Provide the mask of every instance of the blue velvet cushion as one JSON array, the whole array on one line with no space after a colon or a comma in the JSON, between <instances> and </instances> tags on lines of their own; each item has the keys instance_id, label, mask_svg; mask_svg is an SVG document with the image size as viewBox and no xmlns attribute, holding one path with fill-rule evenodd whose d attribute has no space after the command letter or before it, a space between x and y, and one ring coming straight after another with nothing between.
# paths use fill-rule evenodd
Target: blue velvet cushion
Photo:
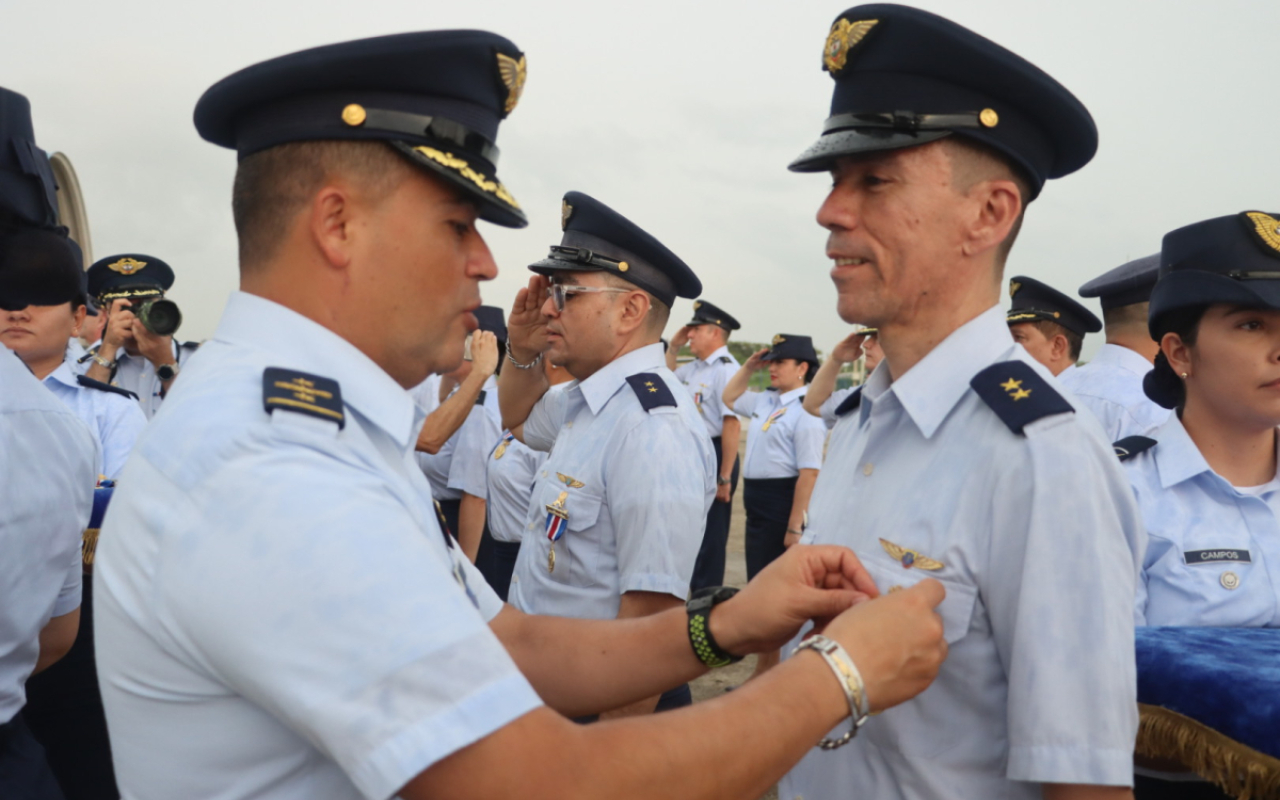
<instances>
[{"instance_id":1,"label":"blue velvet cushion","mask_svg":"<svg viewBox=\"0 0 1280 800\"><path fill-rule=\"evenodd\" d=\"M1138 702L1163 707L1189 717L1238 742L1270 756L1280 758L1280 628L1141 627L1136 630Z\"/></svg>"}]
</instances>

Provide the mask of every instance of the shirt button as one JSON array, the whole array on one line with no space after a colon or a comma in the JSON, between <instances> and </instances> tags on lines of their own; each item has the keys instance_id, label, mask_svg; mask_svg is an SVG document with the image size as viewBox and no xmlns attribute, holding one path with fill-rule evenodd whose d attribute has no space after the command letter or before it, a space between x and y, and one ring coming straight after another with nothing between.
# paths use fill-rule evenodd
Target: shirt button
<instances>
[{"instance_id":1,"label":"shirt button","mask_svg":"<svg viewBox=\"0 0 1280 800\"><path fill-rule=\"evenodd\" d=\"M871 476L874 470L874 465L869 462L864 465L863 470L864 476Z\"/></svg>"},{"instance_id":2,"label":"shirt button","mask_svg":"<svg viewBox=\"0 0 1280 800\"><path fill-rule=\"evenodd\" d=\"M573 427L573 423L572 421L568 421L565 425L566 428L571 428Z\"/></svg>"},{"instance_id":3,"label":"shirt button","mask_svg":"<svg viewBox=\"0 0 1280 800\"><path fill-rule=\"evenodd\" d=\"M1238 577L1233 571L1226 571L1221 575L1220 582L1225 589L1232 590L1238 588L1240 582Z\"/></svg>"},{"instance_id":4,"label":"shirt button","mask_svg":"<svg viewBox=\"0 0 1280 800\"><path fill-rule=\"evenodd\" d=\"M541 474L542 474L542 477L547 477L548 472L544 470Z\"/></svg>"}]
</instances>

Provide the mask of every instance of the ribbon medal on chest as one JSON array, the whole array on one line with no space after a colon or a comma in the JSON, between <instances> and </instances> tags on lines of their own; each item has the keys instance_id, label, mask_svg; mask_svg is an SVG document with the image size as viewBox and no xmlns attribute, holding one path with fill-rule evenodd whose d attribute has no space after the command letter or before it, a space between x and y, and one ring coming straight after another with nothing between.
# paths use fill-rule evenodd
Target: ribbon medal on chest
<instances>
[{"instance_id":1,"label":"ribbon medal on chest","mask_svg":"<svg viewBox=\"0 0 1280 800\"><path fill-rule=\"evenodd\" d=\"M551 544L548 556L547 565L549 572L554 572L556 558L555 553L555 544L566 532L569 515L564 505L568 496L567 492L562 491L555 502L544 505L547 512L546 521L546 535Z\"/></svg>"},{"instance_id":2,"label":"ribbon medal on chest","mask_svg":"<svg viewBox=\"0 0 1280 800\"><path fill-rule=\"evenodd\" d=\"M493 460L497 460L501 459L507 450L509 445L515 438L513 434L508 430L503 436L494 452Z\"/></svg>"},{"instance_id":3,"label":"ribbon medal on chest","mask_svg":"<svg viewBox=\"0 0 1280 800\"><path fill-rule=\"evenodd\" d=\"M767 432L773 423L773 422L785 414L787 410L787 407L782 407L772 412L760 429Z\"/></svg>"}]
</instances>

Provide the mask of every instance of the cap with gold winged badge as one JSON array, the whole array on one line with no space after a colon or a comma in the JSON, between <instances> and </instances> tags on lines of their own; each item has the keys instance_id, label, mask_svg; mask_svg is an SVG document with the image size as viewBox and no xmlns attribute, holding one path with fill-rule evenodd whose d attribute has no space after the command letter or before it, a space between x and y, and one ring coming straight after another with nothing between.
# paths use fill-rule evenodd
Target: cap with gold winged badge
<instances>
[{"instance_id":1,"label":"cap with gold winged badge","mask_svg":"<svg viewBox=\"0 0 1280 800\"><path fill-rule=\"evenodd\" d=\"M203 139L237 151L241 159L284 143L318 140L382 140L414 163L478 199L481 218L508 227L524 227L528 222L522 209L495 175L499 152L496 143L499 122L514 109L524 89L527 72L525 57L510 40L485 31L460 30L407 33L328 45L283 56L240 70L209 88L195 107L195 125Z\"/></svg>"},{"instance_id":2,"label":"cap with gold winged badge","mask_svg":"<svg viewBox=\"0 0 1280 800\"><path fill-rule=\"evenodd\" d=\"M693 303L694 312L693 317L687 326L691 327L710 324L720 327L727 331L732 331L740 329L740 324L734 317L715 305L705 300L700 299Z\"/></svg>"},{"instance_id":3,"label":"cap with gold winged badge","mask_svg":"<svg viewBox=\"0 0 1280 800\"><path fill-rule=\"evenodd\" d=\"M109 256L98 260L87 271L89 295L108 308L113 300L120 298L159 296L172 287L175 277L173 269L160 258L141 253L128 253Z\"/></svg>"},{"instance_id":4,"label":"cap with gold winged badge","mask_svg":"<svg viewBox=\"0 0 1280 800\"><path fill-rule=\"evenodd\" d=\"M1020 56L945 18L914 8L893 4L865 4L848 9L835 20L823 45L822 66L836 82L829 114L821 138L789 166L795 172L827 171L839 156L912 147L956 134L995 149L1019 168L1030 182L1033 198L1047 179L1061 177L1081 168L1095 154L1098 139L1095 125L1085 106L1056 80Z\"/></svg>"},{"instance_id":5,"label":"cap with gold winged badge","mask_svg":"<svg viewBox=\"0 0 1280 800\"><path fill-rule=\"evenodd\" d=\"M1159 279L1151 295L1148 320L1151 335L1158 340L1167 330L1162 319L1168 312L1184 308L1222 303L1261 308L1280 309L1280 213L1246 211L1236 214L1202 221L1170 232L1163 238Z\"/></svg>"},{"instance_id":6,"label":"cap with gold winged badge","mask_svg":"<svg viewBox=\"0 0 1280 800\"><path fill-rule=\"evenodd\" d=\"M1067 295L1040 281L1024 276L1014 276L1010 281L1011 306L1005 320L1011 325L1027 322L1047 321L1054 322L1081 336L1090 333L1096 333L1102 329L1102 322L1088 309Z\"/></svg>"}]
</instances>

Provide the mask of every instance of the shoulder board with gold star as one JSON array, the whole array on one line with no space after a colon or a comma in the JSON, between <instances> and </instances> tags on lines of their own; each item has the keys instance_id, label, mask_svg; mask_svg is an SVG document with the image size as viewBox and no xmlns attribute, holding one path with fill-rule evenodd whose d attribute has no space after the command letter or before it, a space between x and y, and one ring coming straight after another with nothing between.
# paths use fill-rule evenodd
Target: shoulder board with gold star
<instances>
[{"instance_id":1,"label":"shoulder board with gold star","mask_svg":"<svg viewBox=\"0 0 1280 800\"><path fill-rule=\"evenodd\" d=\"M1120 461L1124 462L1148 450L1157 444L1157 440L1138 435L1123 438L1113 443L1114 452Z\"/></svg>"},{"instance_id":2,"label":"shoulder board with gold star","mask_svg":"<svg viewBox=\"0 0 1280 800\"><path fill-rule=\"evenodd\" d=\"M835 412L836 416L843 416L860 407L862 387L860 385L838 405Z\"/></svg>"},{"instance_id":3,"label":"shoulder board with gold star","mask_svg":"<svg viewBox=\"0 0 1280 800\"><path fill-rule=\"evenodd\" d=\"M265 369L263 375L263 407L269 414L277 410L285 410L314 416L337 424L341 429L345 424L345 415L339 384L332 379L287 369L271 367Z\"/></svg>"},{"instance_id":4,"label":"shoulder board with gold star","mask_svg":"<svg viewBox=\"0 0 1280 800\"><path fill-rule=\"evenodd\" d=\"M475 402L475 405L479 406L483 406L486 400L487 394L485 390L481 390L479 393Z\"/></svg>"},{"instance_id":5,"label":"shoulder board with gold star","mask_svg":"<svg viewBox=\"0 0 1280 800\"><path fill-rule=\"evenodd\" d=\"M736 361L731 357L726 355L727 356L722 356L718 359L720 363L736 365Z\"/></svg>"},{"instance_id":6,"label":"shoulder board with gold star","mask_svg":"<svg viewBox=\"0 0 1280 800\"><path fill-rule=\"evenodd\" d=\"M657 408L669 406L674 407L678 405L676 400L664 381L658 375L651 373L639 373L626 378L628 383L636 394L643 409L647 411L651 411Z\"/></svg>"},{"instance_id":7,"label":"shoulder board with gold star","mask_svg":"<svg viewBox=\"0 0 1280 800\"><path fill-rule=\"evenodd\" d=\"M1064 413L1074 413L1074 409L1066 399L1046 381L1026 362L1014 360L995 364L979 372L970 382L971 387L995 412L1014 433L1022 434L1026 425L1048 416Z\"/></svg>"}]
</instances>

